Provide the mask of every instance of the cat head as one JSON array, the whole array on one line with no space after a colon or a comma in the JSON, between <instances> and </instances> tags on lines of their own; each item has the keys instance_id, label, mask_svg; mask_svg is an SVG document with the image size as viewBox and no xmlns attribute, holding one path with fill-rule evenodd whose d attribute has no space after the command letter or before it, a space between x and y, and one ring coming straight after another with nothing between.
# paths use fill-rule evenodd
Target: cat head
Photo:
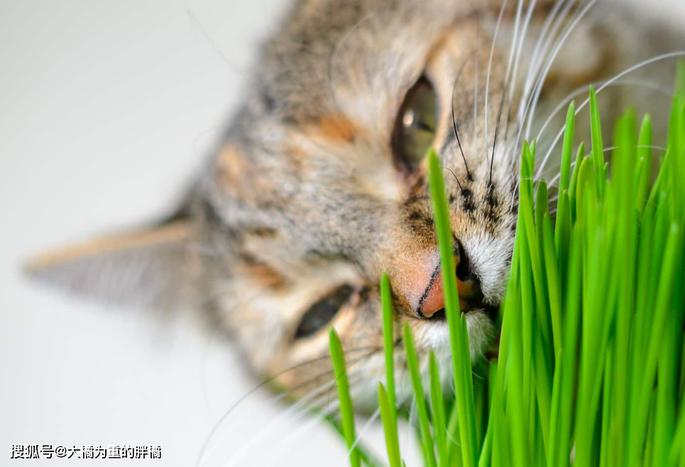
<instances>
[{"instance_id":1,"label":"cat head","mask_svg":"<svg viewBox=\"0 0 685 467\"><path fill-rule=\"evenodd\" d=\"M236 338L252 368L298 396L332 381L326 332L332 325L343 338L355 396L375 397L375 381L383 375L381 314L378 283L384 272L392 282L396 325L410 324L422 359L432 350L441 358L448 358L448 332L443 309L441 274L455 274L469 331L472 357L481 356L494 335L493 315L503 294L515 236L522 81L513 66L528 67L523 49L540 35L532 34L518 47L510 47L527 11L483 0L372 1L309 0L297 2L275 36L266 42L244 99L215 154L209 159L182 208L173 218L144 232L115 237L41 259L32 265L37 274L117 300L139 299L167 307L181 303L205 310ZM426 152L431 146L440 154L454 235L455 271L441 271L428 190ZM530 10L529 27L540 30L550 9L546 2L537 2L544 15Z\"/></svg>"}]
</instances>

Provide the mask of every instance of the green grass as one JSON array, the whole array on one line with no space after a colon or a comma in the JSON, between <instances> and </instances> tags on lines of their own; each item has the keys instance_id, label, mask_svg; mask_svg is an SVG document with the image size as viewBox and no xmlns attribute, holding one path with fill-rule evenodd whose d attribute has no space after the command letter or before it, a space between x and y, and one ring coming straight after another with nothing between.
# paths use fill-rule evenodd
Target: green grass
<instances>
[{"instance_id":1,"label":"green grass","mask_svg":"<svg viewBox=\"0 0 685 467\"><path fill-rule=\"evenodd\" d=\"M633 112L627 112L614 124L612 152L605 152L595 92L590 89L590 151L581 145L574 151L575 109L570 106L562 148L558 195L551 215L546 184L534 185L535 144L525 144L521 156L518 223L510 277L501 309L501 334L497 362L478 364L481 377L474 380L465 321L460 311L454 274L443 274L453 368L439 368L432 354L428 362L430 387L424 389L410 327L403 328L403 340L414 396L422 458L425 466L625 466L685 466L685 355L683 334L685 303L685 67L680 66L680 90L673 101L666 152L657 158L653 155L650 118L645 116L639 124ZM393 321L390 284L386 276L381 281L385 333L386 381L378 388L389 466L403 466L397 432L398 416L395 393ZM443 271L455 269L442 172L437 155L429 153L429 179ZM349 447L355 440L353 408L344 374L344 359L333 331L331 347L340 396L342 431ZM456 393L442 389L439 373L451 370ZM353 467L363 461L353 448L349 460ZM611 166L604 158L611 153ZM658 158L658 171L651 173Z\"/></svg>"}]
</instances>

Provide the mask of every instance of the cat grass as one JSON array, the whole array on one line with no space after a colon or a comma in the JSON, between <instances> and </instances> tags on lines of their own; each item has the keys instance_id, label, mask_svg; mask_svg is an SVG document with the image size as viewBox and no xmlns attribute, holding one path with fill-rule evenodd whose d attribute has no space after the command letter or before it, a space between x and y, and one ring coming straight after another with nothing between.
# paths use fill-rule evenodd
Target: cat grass
<instances>
[{"instance_id":1,"label":"cat grass","mask_svg":"<svg viewBox=\"0 0 685 467\"><path fill-rule=\"evenodd\" d=\"M667 145L662 155L653 149L650 118L646 115L639 123L633 111L625 113L613 126L613 146L609 151L604 145L595 92L590 89L591 144L575 148L575 108L568 109L558 185L551 191L544 182L534 183L535 144L524 144L521 155L518 223L509 281L501 308L501 330L497 360L477 363L472 369L465 318L460 311L454 274L443 274L452 368L439 368L435 356L430 354L427 367L420 368L410 328L405 326L401 335L414 396L418 442L424 466L685 466L685 340L683 336L685 308L685 67L680 66L679 91L673 101ZM352 403L345 373L344 356L335 332L331 330L331 350L339 393L343 436L348 448L350 464L405 466L398 436L399 413L395 396L393 315L390 282L384 276L381 281L386 367L385 383L379 383L378 396L387 452L385 462L372 457L356 438ZM429 154L429 181L443 271L455 271L452 242L441 165L434 151ZM444 390L439 372L451 372L454 389Z\"/></svg>"}]
</instances>

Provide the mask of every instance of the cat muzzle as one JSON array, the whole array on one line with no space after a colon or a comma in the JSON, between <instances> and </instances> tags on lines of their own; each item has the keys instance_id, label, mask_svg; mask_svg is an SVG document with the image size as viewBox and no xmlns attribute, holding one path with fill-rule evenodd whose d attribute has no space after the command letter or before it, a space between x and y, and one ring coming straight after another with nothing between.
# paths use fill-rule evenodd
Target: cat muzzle
<instances>
[{"instance_id":1,"label":"cat muzzle","mask_svg":"<svg viewBox=\"0 0 685 467\"><path fill-rule=\"evenodd\" d=\"M472 271L462 246L459 242L455 259L456 269L453 273L456 275L459 297L460 309L462 313L467 313L472 310L484 308L483 297L479 279ZM422 319L444 319L444 310L445 306L442 271L439 263L431 275L418 304L417 313Z\"/></svg>"}]
</instances>

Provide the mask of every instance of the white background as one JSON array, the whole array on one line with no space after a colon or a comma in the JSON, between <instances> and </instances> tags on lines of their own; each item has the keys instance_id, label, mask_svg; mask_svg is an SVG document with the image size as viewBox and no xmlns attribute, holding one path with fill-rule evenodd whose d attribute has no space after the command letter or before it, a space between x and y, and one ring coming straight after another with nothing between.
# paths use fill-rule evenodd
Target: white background
<instances>
[{"instance_id":1,"label":"white background","mask_svg":"<svg viewBox=\"0 0 685 467\"><path fill-rule=\"evenodd\" d=\"M267 422L285 411L269 393L258 391L245 400L218 426L216 421L257 383L240 363L240 358L220 335L209 335L183 319L164 324L143 310L113 308L74 299L29 282L20 272L21 259L42 249L115 228L131 226L167 211L194 169L200 165L214 136L222 129L246 81L246 73L259 38L267 35L284 4L283 0L242 1L94 0L0 0L0 343L0 464L7 465L11 443L46 443L71 445L158 444L163 447L164 465L194 466L204 442L211 439L208 465L224 464L247 439L257 440L242 465L323 465L344 465L344 450L330 430L291 419L272 425ZM652 2L662 12L675 11L685 19L683 0ZM209 438L214 425L220 430ZM63 465L52 460L44 465Z\"/></svg>"}]
</instances>

